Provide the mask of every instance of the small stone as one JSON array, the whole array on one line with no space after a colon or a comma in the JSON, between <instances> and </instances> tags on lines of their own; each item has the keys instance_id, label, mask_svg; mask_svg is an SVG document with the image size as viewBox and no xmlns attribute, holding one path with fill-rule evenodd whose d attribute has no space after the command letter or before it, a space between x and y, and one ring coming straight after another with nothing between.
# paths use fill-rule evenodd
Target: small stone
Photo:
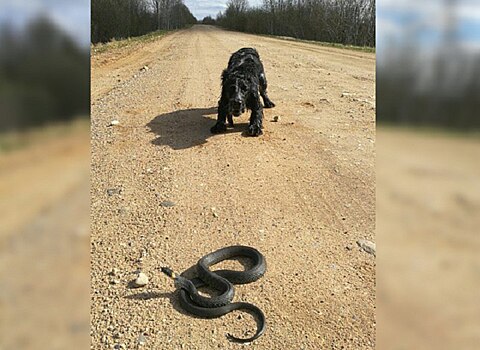
<instances>
[{"instance_id":1,"label":"small stone","mask_svg":"<svg viewBox=\"0 0 480 350\"><path fill-rule=\"evenodd\" d=\"M119 125L119 121L117 120L112 120L109 125L110 126L114 126Z\"/></svg>"},{"instance_id":2,"label":"small stone","mask_svg":"<svg viewBox=\"0 0 480 350\"><path fill-rule=\"evenodd\" d=\"M109 196L113 196L113 195L117 194L117 195L121 193L121 189L117 188L110 188L112 189L107 189L107 193Z\"/></svg>"},{"instance_id":3,"label":"small stone","mask_svg":"<svg viewBox=\"0 0 480 350\"><path fill-rule=\"evenodd\" d=\"M347 92L342 92L341 97L347 97L352 96L352 94Z\"/></svg>"},{"instance_id":4,"label":"small stone","mask_svg":"<svg viewBox=\"0 0 480 350\"><path fill-rule=\"evenodd\" d=\"M139 345L144 345L146 342L146 338L144 334L140 334L137 341Z\"/></svg>"},{"instance_id":5,"label":"small stone","mask_svg":"<svg viewBox=\"0 0 480 350\"><path fill-rule=\"evenodd\" d=\"M117 213L123 215L127 213L127 209L125 208L121 208L117 210Z\"/></svg>"},{"instance_id":6,"label":"small stone","mask_svg":"<svg viewBox=\"0 0 480 350\"><path fill-rule=\"evenodd\" d=\"M137 287L142 287L147 285L149 281L148 276L146 275L142 272L140 272L137 277L134 281L134 286Z\"/></svg>"},{"instance_id":7,"label":"small stone","mask_svg":"<svg viewBox=\"0 0 480 350\"><path fill-rule=\"evenodd\" d=\"M274 116L272 121L275 122L279 122L280 118L279 116Z\"/></svg>"},{"instance_id":8,"label":"small stone","mask_svg":"<svg viewBox=\"0 0 480 350\"><path fill-rule=\"evenodd\" d=\"M352 244L348 244L346 247L347 250L351 251L353 249L353 245Z\"/></svg>"},{"instance_id":9,"label":"small stone","mask_svg":"<svg viewBox=\"0 0 480 350\"><path fill-rule=\"evenodd\" d=\"M167 200L168 201L164 201L160 203L160 206L165 207L171 207L175 206L175 203L171 201Z\"/></svg>"},{"instance_id":10,"label":"small stone","mask_svg":"<svg viewBox=\"0 0 480 350\"><path fill-rule=\"evenodd\" d=\"M361 239L357 241L358 246L363 250L366 252L375 256L376 254L376 244L370 241L362 239Z\"/></svg>"},{"instance_id":11,"label":"small stone","mask_svg":"<svg viewBox=\"0 0 480 350\"><path fill-rule=\"evenodd\" d=\"M111 284L120 284L121 282L121 281L117 279L113 279L111 282Z\"/></svg>"},{"instance_id":12,"label":"small stone","mask_svg":"<svg viewBox=\"0 0 480 350\"><path fill-rule=\"evenodd\" d=\"M120 271L116 268L113 268L110 272L109 274L112 276L116 276L119 272Z\"/></svg>"}]
</instances>

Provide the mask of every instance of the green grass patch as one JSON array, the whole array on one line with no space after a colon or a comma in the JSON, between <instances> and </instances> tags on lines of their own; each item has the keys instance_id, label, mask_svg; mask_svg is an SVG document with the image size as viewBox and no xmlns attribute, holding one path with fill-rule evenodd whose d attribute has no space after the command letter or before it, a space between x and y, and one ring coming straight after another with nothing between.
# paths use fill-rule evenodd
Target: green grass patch
<instances>
[{"instance_id":1,"label":"green grass patch","mask_svg":"<svg viewBox=\"0 0 480 350\"><path fill-rule=\"evenodd\" d=\"M112 50L123 48L135 44L152 42L168 33L175 31L173 30L169 31L165 30L158 30L160 31L155 31L141 36L125 38L120 40L114 39L107 43L99 43L91 45L91 52L97 54Z\"/></svg>"},{"instance_id":2,"label":"green grass patch","mask_svg":"<svg viewBox=\"0 0 480 350\"><path fill-rule=\"evenodd\" d=\"M338 43L321 42L319 41L307 40L284 36L279 36L263 34L255 34L257 35L267 37L284 40L289 41L299 42L313 44L325 47L331 47L358 51L370 53L375 53L376 51L375 47L359 46L350 45L346 45Z\"/></svg>"},{"instance_id":3,"label":"green grass patch","mask_svg":"<svg viewBox=\"0 0 480 350\"><path fill-rule=\"evenodd\" d=\"M81 133L87 135L89 135L90 123L90 119L84 116L80 116L69 121L52 123L45 126L36 127L21 131L15 131L0 133L0 155L30 147L40 144L44 141L62 137L76 133ZM89 142L88 136L85 142Z\"/></svg>"},{"instance_id":4,"label":"green grass patch","mask_svg":"<svg viewBox=\"0 0 480 350\"><path fill-rule=\"evenodd\" d=\"M358 51L369 53L376 53L376 47L358 46L350 45L346 45L338 43L323 42L319 41L308 40L285 36L279 36L267 34L261 34L245 32L239 32L243 33L272 38L282 40L298 42L313 44L326 47L331 47L343 49ZM224 27L216 26L219 28L230 31L234 31Z\"/></svg>"},{"instance_id":5,"label":"green grass patch","mask_svg":"<svg viewBox=\"0 0 480 350\"><path fill-rule=\"evenodd\" d=\"M377 119L376 127L377 131L385 130L386 131L397 131L410 133L429 134L427 135L437 136L457 138L468 138L480 140L480 129L473 128L469 129L450 128L441 126L427 125L420 125L398 124L390 122L379 122Z\"/></svg>"}]
</instances>

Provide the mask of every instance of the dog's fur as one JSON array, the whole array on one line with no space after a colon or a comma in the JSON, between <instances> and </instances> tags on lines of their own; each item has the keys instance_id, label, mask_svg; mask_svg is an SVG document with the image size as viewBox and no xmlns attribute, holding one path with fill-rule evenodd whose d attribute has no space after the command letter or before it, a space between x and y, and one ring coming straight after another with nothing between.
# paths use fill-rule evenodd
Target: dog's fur
<instances>
[{"instance_id":1,"label":"dog's fur","mask_svg":"<svg viewBox=\"0 0 480 350\"><path fill-rule=\"evenodd\" d=\"M267 95L267 83L263 66L258 53L254 48L243 48L232 54L228 63L228 67L222 72L222 90L221 97L218 104L218 115L216 124L211 129L211 133L221 133L226 131L227 127L226 122L228 118L229 127L233 127L233 116L239 117L247 109L251 110L250 120L248 130L248 134L252 136L257 136L262 134L263 107L259 97L262 96L265 108L271 108L276 105L271 101Z\"/></svg>"}]
</instances>

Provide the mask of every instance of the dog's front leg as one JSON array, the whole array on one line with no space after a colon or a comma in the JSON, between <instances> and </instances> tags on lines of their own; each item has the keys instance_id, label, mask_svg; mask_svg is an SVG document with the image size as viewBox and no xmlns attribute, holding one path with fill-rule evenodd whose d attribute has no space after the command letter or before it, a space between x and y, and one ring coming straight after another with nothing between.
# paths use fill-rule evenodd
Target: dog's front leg
<instances>
[{"instance_id":1,"label":"dog's front leg","mask_svg":"<svg viewBox=\"0 0 480 350\"><path fill-rule=\"evenodd\" d=\"M248 131L249 136L258 136L262 134L263 108L259 98L258 93L252 95L248 101L247 106L252 112L251 114L249 126Z\"/></svg>"},{"instance_id":2,"label":"dog's front leg","mask_svg":"<svg viewBox=\"0 0 480 350\"><path fill-rule=\"evenodd\" d=\"M216 123L210 130L212 133L216 134L225 132L227 130L226 123L228 108L226 103L225 103L222 98L219 102L218 109L217 121Z\"/></svg>"}]
</instances>

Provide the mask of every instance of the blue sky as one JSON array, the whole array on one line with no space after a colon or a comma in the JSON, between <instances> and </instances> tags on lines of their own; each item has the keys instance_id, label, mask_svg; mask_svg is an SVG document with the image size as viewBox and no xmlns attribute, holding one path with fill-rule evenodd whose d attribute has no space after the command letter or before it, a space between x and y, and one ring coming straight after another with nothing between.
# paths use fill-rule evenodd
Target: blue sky
<instances>
[{"instance_id":1,"label":"blue sky","mask_svg":"<svg viewBox=\"0 0 480 350\"><path fill-rule=\"evenodd\" d=\"M448 18L453 19L455 24L451 27L457 40L456 44L464 48L474 50L480 50L480 0L463 0L451 1L455 5L451 7L446 6L447 0L425 0L421 1L415 0L377 0L377 44L378 52L381 56L383 50L387 50L389 46L416 42L428 49L441 45L447 28Z\"/></svg>"},{"instance_id":2,"label":"blue sky","mask_svg":"<svg viewBox=\"0 0 480 350\"><path fill-rule=\"evenodd\" d=\"M204 17L209 16L215 18L218 12L226 10L226 4L229 0L184 0L185 3L189 8L195 17L199 20L203 19ZM254 6L262 3L262 0L249 0L249 5Z\"/></svg>"},{"instance_id":3,"label":"blue sky","mask_svg":"<svg viewBox=\"0 0 480 350\"><path fill-rule=\"evenodd\" d=\"M0 23L8 22L19 27L23 25L30 19L41 14L46 14L56 23L74 38L83 45L88 45L90 41L90 0L0 0Z\"/></svg>"},{"instance_id":4,"label":"blue sky","mask_svg":"<svg viewBox=\"0 0 480 350\"><path fill-rule=\"evenodd\" d=\"M434 45L439 43L445 24L445 0L377 0L377 43L380 54L382 49L388 47L389 41L394 41L396 44L414 39L424 44ZM90 0L0 0L0 22L8 22L20 25L30 18L41 13L47 14L58 24L84 45L88 45L90 38ZM480 50L480 0L456 0L457 4L451 12L455 13L457 21L456 35L461 45L468 48ZM224 10L228 0L185 0L185 3L199 20L208 15L215 17L218 12ZM249 0L250 5L259 5L263 0Z\"/></svg>"}]
</instances>

